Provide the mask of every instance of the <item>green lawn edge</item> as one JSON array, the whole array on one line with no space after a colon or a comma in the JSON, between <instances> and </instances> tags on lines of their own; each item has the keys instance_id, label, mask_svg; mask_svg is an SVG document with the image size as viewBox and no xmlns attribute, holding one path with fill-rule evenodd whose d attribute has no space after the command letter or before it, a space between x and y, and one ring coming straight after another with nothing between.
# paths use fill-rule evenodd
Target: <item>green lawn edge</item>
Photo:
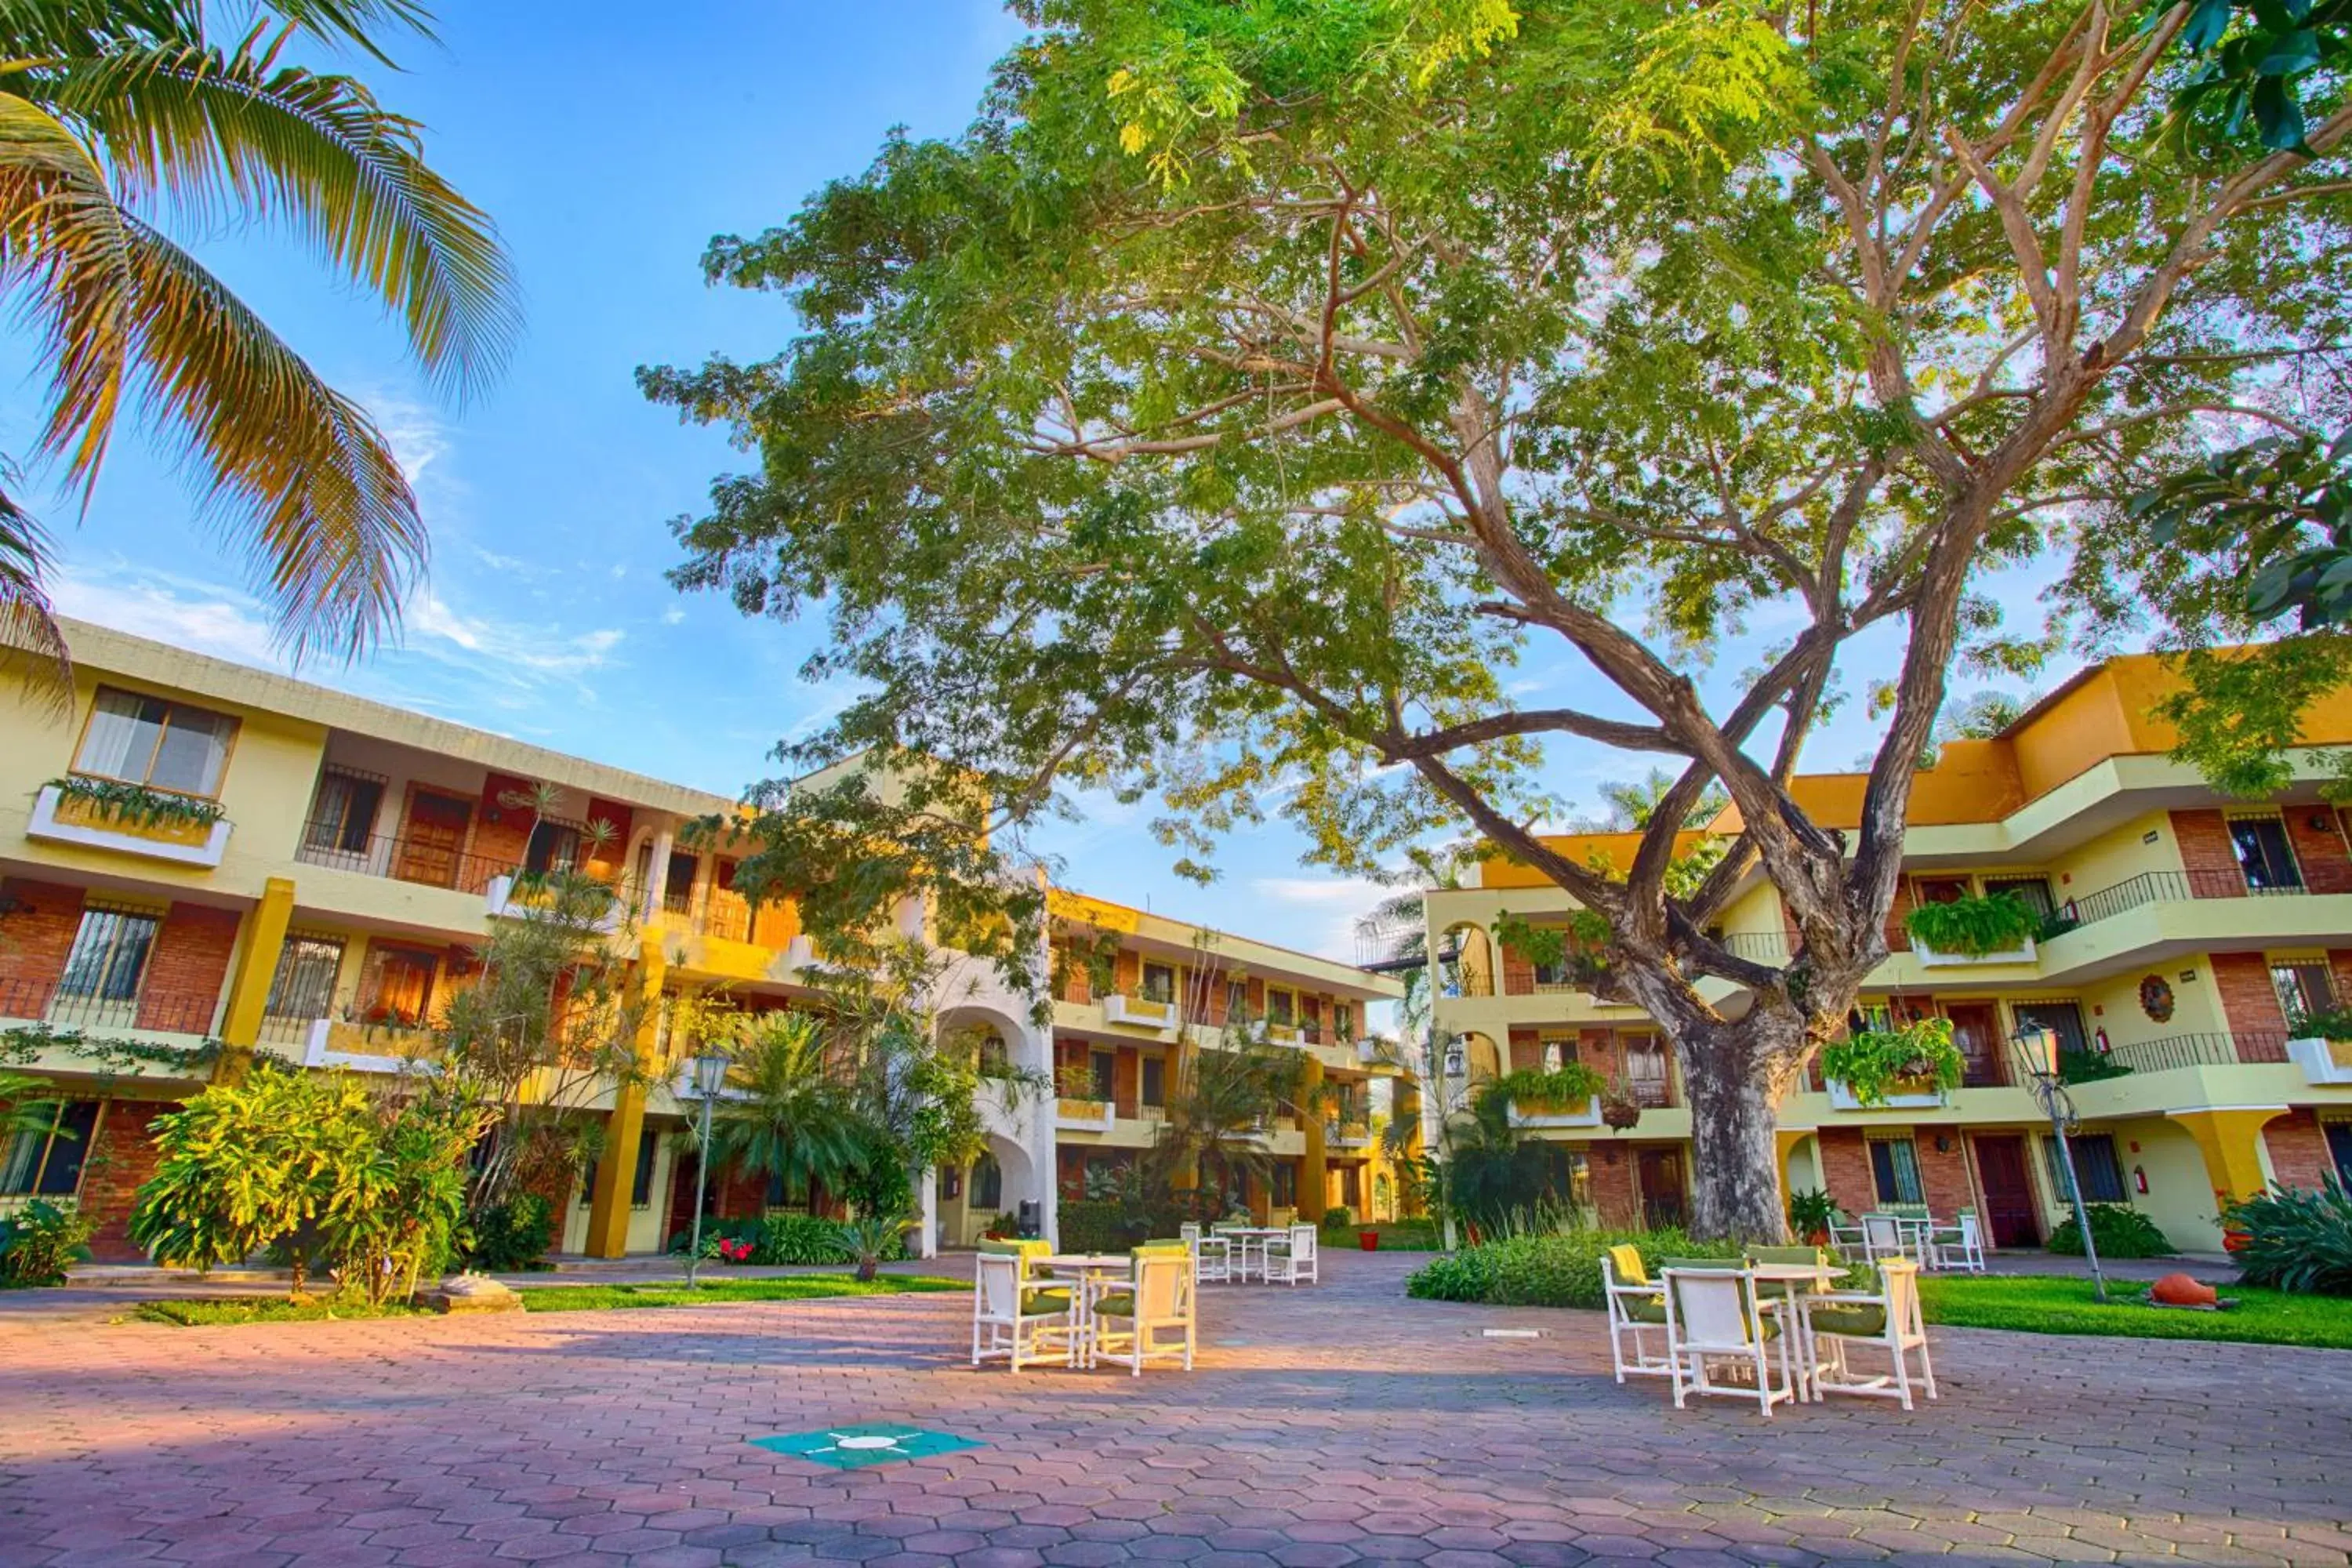
<instances>
[{"instance_id":1,"label":"green lawn edge","mask_svg":"<svg viewBox=\"0 0 2352 1568\"><path fill-rule=\"evenodd\" d=\"M860 1282L846 1275L808 1275L754 1279L716 1279L691 1289L676 1282L661 1283L528 1286L518 1291L528 1311L540 1312L628 1309L962 1291L971 1289L968 1281L936 1277L884 1275L870 1282Z\"/></svg>"},{"instance_id":2,"label":"green lawn edge","mask_svg":"<svg viewBox=\"0 0 2352 1568\"><path fill-rule=\"evenodd\" d=\"M2074 1277L2011 1276L1965 1279L1931 1278L1921 1280L1923 1313L1930 1324L2054 1335L2270 1344L2352 1350L2352 1300L2282 1292L2225 1283L2217 1287L2221 1296L2239 1302L2233 1310L2212 1313L2146 1305L2144 1281L2110 1281L2108 1304L2098 1303L2090 1279Z\"/></svg>"}]
</instances>

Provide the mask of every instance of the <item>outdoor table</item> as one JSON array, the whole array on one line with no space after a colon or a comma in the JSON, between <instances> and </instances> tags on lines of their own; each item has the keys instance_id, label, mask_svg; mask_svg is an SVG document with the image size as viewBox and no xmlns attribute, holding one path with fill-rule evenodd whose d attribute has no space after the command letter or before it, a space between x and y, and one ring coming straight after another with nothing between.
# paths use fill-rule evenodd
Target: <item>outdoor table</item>
<instances>
[{"instance_id":1,"label":"outdoor table","mask_svg":"<svg viewBox=\"0 0 2352 1568\"><path fill-rule=\"evenodd\" d=\"M1791 1341L1798 1363L1792 1381L1800 1402L1811 1402L1813 1349L1800 1300L1801 1287L1810 1285L1832 1286L1845 1271L1835 1265L1809 1265L1799 1263L1755 1263L1748 1269L1759 1285L1780 1285L1785 1308L1783 1314L1784 1374L1790 1371L1784 1354Z\"/></svg>"},{"instance_id":2,"label":"outdoor table","mask_svg":"<svg viewBox=\"0 0 2352 1568\"><path fill-rule=\"evenodd\" d=\"M1077 1360L1083 1368L1094 1365L1095 1326L1094 1305L1108 1281L1131 1277L1132 1260L1127 1254L1070 1254L1048 1256L1035 1261L1056 1271L1057 1278L1066 1271L1073 1279L1075 1312L1073 1332L1077 1343Z\"/></svg>"},{"instance_id":3,"label":"outdoor table","mask_svg":"<svg viewBox=\"0 0 2352 1568\"><path fill-rule=\"evenodd\" d=\"M1249 1278L1253 1245L1255 1247L1258 1277L1263 1281L1266 1276L1266 1254L1268 1243L1275 1239L1287 1237L1289 1228L1276 1226L1221 1226L1213 1227L1214 1233L1230 1238L1238 1245L1239 1266L1235 1276L1245 1283Z\"/></svg>"}]
</instances>

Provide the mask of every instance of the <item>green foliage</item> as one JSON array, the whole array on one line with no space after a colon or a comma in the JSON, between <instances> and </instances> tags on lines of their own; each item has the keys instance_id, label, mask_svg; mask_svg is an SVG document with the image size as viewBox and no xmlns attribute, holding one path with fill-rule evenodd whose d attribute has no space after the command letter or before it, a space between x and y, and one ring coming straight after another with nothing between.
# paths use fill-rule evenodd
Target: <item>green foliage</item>
<instances>
[{"instance_id":1,"label":"green foliage","mask_svg":"<svg viewBox=\"0 0 2352 1568\"><path fill-rule=\"evenodd\" d=\"M1507 1107L1515 1103L1523 1111L1566 1110L1584 1105L1608 1089L1607 1080L1592 1068L1581 1062L1569 1062L1554 1071L1530 1068L1504 1074L1480 1086L1475 1099L1482 1105Z\"/></svg>"},{"instance_id":2,"label":"green foliage","mask_svg":"<svg viewBox=\"0 0 2352 1568\"><path fill-rule=\"evenodd\" d=\"M1124 1205L1113 1200L1064 1199L1057 1207L1059 1244L1068 1251L1082 1253L1122 1252L1147 1238L1147 1223L1129 1216Z\"/></svg>"},{"instance_id":3,"label":"green foliage","mask_svg":"<svg viewBox=\"0 0 2352 1568\"><path fill-rule=\"evenodd\" d=\"M1905 916L1905 926L1909 935L1940 953L1979 956L2018 950L2036 933L2041 916L2016 895L2005 892L1916 906Z\"/></svg>"},{"instance_id":4,"label":"green foliage","mask_svg":"<svg viewBox=\"0 0 2352 1568\"><path fill-rule=\"evenodd\" d=\"M757 1176L782 1179L788 1188L819 1183L835 1185L866 1154L871 1129L858 1110L846 1073L829 1055L821 1022L810 1013L775 1011L736 1020L726 1095L712 1106L709 1160L713 1168L730 1166Z\"/></svg>"},{"instance_id":5,"label":"green foliage","mask_svg":"<svg viewBox=\"0 0 2352 1568\"><path fill-rule=\"evenodd\" d=\"M371 1301L362 1291L344 1290L327 1296L289 1300L282 1298L216 1298L184 1300L152 1300L140 1302L132 1315L142 1321L187 1327L240 1326L278 1322L363 1320L434 1315L432 1309L394 1300Z\"/></svg>"},{"instance_id":6,"label":"green foliage","mask_svg":"<svg viewBox=\"0 0 2352 1568\"><path fill-rule=\"evenodd\" d=\"M522 1193L501 1204L469 1208L458 1239L458 1257L468 1269L486 1272L517 1272L544 1268L543 1257L555 1239L555 1218L551 1204L539 1193Z\"/></svg>"},{"instance_id":7,"label":"green foliage","mask_svg":"<svg viewBox=\"0 0 2352 1568\"><path fill-rule=\"evenodd\" d=\"M142 1076L151 1068L159 1076L186 1079L204 1079L223 1047L220 1041L208 1039L194 1047L176 1047L148 1041L92 1036L78 1029L54 1029L45 1024L14 1026L0 1030L0 1063L32 1064L50 1052L66 1051L110 1074Z\"/></svg>"},{"instance_id":8,"label":"green foliage","mask_svg":"<svg viewBox=\"0 0 2352 1568\"><path fill-rule=\"evenodd\" d=\"M905 1235L921 1222L902 1212L872 1214L844 1222L836 1227L840 1245L855 1266L855 1278L862 1283L875 1279L880 1264L901 1258Z\"/></svg>"},{"instance_id":9,"label":"green foliage","mask_svg":"<svg viewBox=\"0 0 2352 1568\"><path fill-rule=\"evenodd\" d=\"M1342 1226L1324 1225L1319 1231L1320 1243L1327 1247L1357 1248L1361 1231L1371 1230L1379 1236L1380 1251L1438 1251L1442 1246L1441 1236L1435 1223L1425 1220L1406 1220L1370 1224L1352 1222Z\"/></svg>"},{"instance_id":10,"label":"green foliage","mask_svg":"<svg viewBox=\"0 0 2352 1568\"><path fill-rule=\"evenodd\" d=\"M2324 115L2343 101L2343 74L2352 64L2352 5L2346 0L2192 0L2177 46L2198 64L2174 95L2169 133L2174 140L2208 153L2241 144L2250 119L2262 149L2314 155L2305 140L2310 110Z\"/></svg>"},{"instance_id":11,"label":"green foliage","mask_svg":"<svg viewBox=\"0 0 2352 1568\"><path fill-rule=\"evenodd\" d=\"M1654 1231L1587 1229L1512 1237L1472 1247L1426 1264L1407 1279L1407 1293L1416 1298L1501 1305L1598 1309L1606 1305L1600 1261L1611 1246L1636 1245L1654 1278L1666 1257L1735 1258L1742 1255L1738 1244L1703 1242L1672 1228Z\"/></svg>"},{"instance_id":12,"label":"green foliage","mask_svg":"<svg viewBox=\"0 0 2352 1568\"><path fill-rule=\"evenodd\" d=\"M241 1084L215 1084L152 1124L159 1159L154 1175L139 1189L129 1237L161 1263L200 1268L240 1260L285 1237L314 1236L343 1284L375 1302L413 1290L417 1277L450 1255L464 1211L466 1154L487 1116L460 1099L375 1093L349 1075L308 1073L260 1063Z\"/></svg>"},{"instance_id":13,"label":"green foliage","mask_svg":"<svg viewBox=\"0 0 2352 1568\"><path fill-rule=\"evenodd\" d=\"M1354 1223L1354 1212L1344 1205L1333 1205L1325 1210L1318 1222L1320 1228L1344 1230Z\"/></svg>"},{"instance_id":14,"label":"green foliage","mask_svg":"<svg viewBox=\"0 0 2352 1568\"><path fill-rule=\"evenodd\" d=\"M814 1215L783 1214L765 1216L757 1226L752 1260L755 1264L807 1266L845 1263L853 1260L835 1223Z\"/></svg>"},{"instance_id":15,"label":"green foliage","mask_svg":"<svg viewBox=\"0 0 2352 1568\"><path fill-rule=\"evenodd\" d=\"M2310 1013L2294 1013L2289 1019L2289 1033L2296 1038L2321 1038L2333 1041L2352 1040L2352 1008L2338 1006Z\"/></svg>"},{"instance_id":16,"label":"green foliage","mask_svg":"<svg viewBox=\"0 0 2352 1568\"><path fill-rule=\"evenodd\" d=\"M207 830L226 816L225 807L218 802L152 788L133 783L71 774L47 780L47 787L58 788L61 800L80 805L100 819L130 828L155 831Z\"/></svg>"},{"instance_id":17,"label":"green foliage","mask_svg":"<svg viewBox=\"0 0 2352 1568\"><path fill-rule=\"evenodd\" d=\"M2249 1288L2228 1288L2224 1294L2238 1303L2232 1310L2210 1312L2160 1308L2132 1300L2120 1290L2107 1302L2097 1301L2088 1279L2059 1276L1936 1276L1919 1279L1924 1317L1929 1324L1995 1329L2031 1333L2296 1345L2352 1350L2352 1301Z\"/></svg>"},{"instance_id":18,"label":"green foliage","mask_svg":"<svg viewBox=\"0 0 2352 1568\"><path fill-rule=\"evenodd\" d=\"M2058 1054L2057 1068L2062 1081L2068 1084L2095 1082L2129 1075L2134 1069L2126 1063L2116 1059L2112 1055L2088 1050L2062 1049Z\"/></svg>"},{"instance_id":19,"label":"green foliage","mask_svg":"<svg viewBox=\"0 0 2352 1568\"><path fill-rule=\"evenodd\" d=\"M0 1216L0 1289L63 1284L68 1265L89 1257L87 1242L96 1227L94 1222L75 1209L63 1207L41 1199L29 1200L14 1215Z\"/></svg>"},{"instance_id":20,"label":"green foliage","mask_svg":"<svg viewBox=\"0 0 2352 1568\"><path fill-rule=\"evenodd\" d=\"M2280 1186L2232 1208L2228 1222L2246 1237L2235 1257L2244 1281L2298 1293L2352 1297L2352 1195L2333 1173L2325 1173L2319 1190Z\"/></svg>"},{"instance_id":21,"label":"green foliage","mask_svg":"<svg viewBox=\"0 0 2352 1568\"><path fill-rule=\"evenodd\" d=\"M1793 1191L1789 1197L1788 1209L1791 1229L1801 1237L1826 1232L1837 1220L1841 1212L1830 1194L1819 1188Z\"/></svg>"},{"instance_id":22,"label":"green foliage","mask_svg":"<svg viewBox=\"0 0 2352 1568\"><path fill-rule=\"evenodd\" d=\"M2178 1250L2149 1217L2127 1204L2094 1203L2084 1205L2090 1220L2093 1239L2102 1258L2137 1258L2171 1257ZM2052 1232L2046 1247L2051 1253L2068 1256L2084 1255L2081 1229L2071 1213Z\"/></svg>"},{"instance_id":23,"label":"green foliage","mask_svg":"<svg viewBox=\"0 0 2352 1568\"><path fill-rule=\"evenodd\" d=\"M778 1278L722 1279L690 1289L682 1286L645 1284L532 1286L519 1292L527 1310L535 1312L709 1305L734 1302L777 1301L919 1293L970 1292L970 1281L905 1275L878 1276L864 1282L846 1275L803 1275Z\"/></svg>"},{"instance_id":24,"label":"green foliage","mask_svg":"<svg viewBox=\"0 0 2352 1568\"><path fill-rule=\"evenodd\" d=\"M1822 1047L1819 1060L1824 1079L1843 1083L1861 1105L1882 1105L1896 1085L1924 1083L1947 1091L1959 1087L1965 1073L1965 1057L1954 1041L1951 1022L1945 1017L1916 1019L1895 1030L1863 1030Z\"/></svg>"}]
</instances>

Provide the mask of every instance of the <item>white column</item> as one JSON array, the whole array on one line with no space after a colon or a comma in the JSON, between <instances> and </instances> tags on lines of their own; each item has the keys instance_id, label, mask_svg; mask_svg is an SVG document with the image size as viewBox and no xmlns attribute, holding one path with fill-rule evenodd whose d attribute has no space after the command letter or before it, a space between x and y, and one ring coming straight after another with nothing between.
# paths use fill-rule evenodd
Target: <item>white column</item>
<instances>
[{"instance_id":1,"label":"white column","mask_svg":"<svg viewBox=\"0 0 2352 1568\"><path fill-rule=\"evenodd\" d=\"M927 1259L938 1257L940 1219L937 1170L924 1171L918 1184L918 1197L920 1219L919 1227L913 1234L915 1257Z\"/></svg>"}]
</instances>

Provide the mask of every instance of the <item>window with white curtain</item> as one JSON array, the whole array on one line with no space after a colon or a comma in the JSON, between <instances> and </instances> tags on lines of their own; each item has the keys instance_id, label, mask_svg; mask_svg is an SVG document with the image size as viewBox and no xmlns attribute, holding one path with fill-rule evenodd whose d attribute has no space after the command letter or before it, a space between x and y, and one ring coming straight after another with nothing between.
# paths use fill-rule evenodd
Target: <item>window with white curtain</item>
<instances>
[{"instance_id":1,"label":"window with white curtain","mask_svg":"<svg viewBox=\"0 0 2352 1568\"><path fill-rule=\"evenodd\" d=\"M77 773L207 798L216 795L238 721L228 716L142 694L100 687L74 766Z\"/></svg>"}]
</instances>

